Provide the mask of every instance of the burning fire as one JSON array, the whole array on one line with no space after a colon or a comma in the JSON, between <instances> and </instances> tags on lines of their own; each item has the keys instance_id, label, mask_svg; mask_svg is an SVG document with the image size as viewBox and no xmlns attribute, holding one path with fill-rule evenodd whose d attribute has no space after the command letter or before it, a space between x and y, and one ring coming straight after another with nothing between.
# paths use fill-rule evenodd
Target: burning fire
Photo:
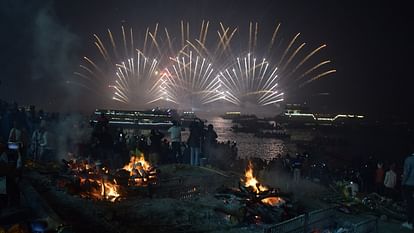
<instances>
[{"instance_id":1,"label":"burning fire","mask_svg":"<svg viewBox=\"0 0 414 233\"><path fill-rule=\"evenodd\" d=\"M122 179L117 174L117 172L111 171L105 167L101 167L101 162L91 163L85 160L80 161L74 160L67 161L66 164L70 169L74 175L74 176L78 178L81 189L80 194L82 197L108 200L114 203L124 192L123 183L118 183L116 178ZM149 164L144 158L143 154L138 155L132 155L128 164L127 164L121 169L126 171L128 181L127 186L139 186L148 184L148 182L152 182L156 177L157 170Z\"/></svg>"},{"instance_id":2,"label":"burning fire","mask_svg":"<svg viewBox=\"0 0 414 233\"><path fill-rule=\"evenodd\" d=\"M130 162L122 168L125 170L129 171L131 176L135 175L135 171L133 170L137 169L139 171L138 169L143 169L144 171L148 171L151 167L150 165L145 159L143 154L138 155L132 155L130 158Z\"/></svg>"},{"instance_id":3,"label":"burning fire","mask_svg":"<svg viewBox=\"0 0 414 233\"><path fill-rule=\"evenodd\" d=\"M80 178L80 184L82 185L91 186L91 188L86 193L82 194L81 195L81 196L86 197L92 196L98 199L104 199L108 200L112 202L115 202L118 197L120 197L119 188L119 186L117 185L115 180L111 181L106 181L96 178Z\"/></svg>"},{"instance_id":4,"label":"burning fire","mask_svg":"<svg viewBox=\"0 0 414 233\"><path fill-rule=\"evenodd\" d=\"M249 163L247 170L245 172L245 178L244 182L245 182L244 186L247 187L252 187L253 191L256 193L260 193L260 192L268 190L268 188L264 186L261 185L258 180L254 177L253 172L253 166L250 160Z\"/></svg>"},{"instance_id":5,"label":"burning fire","mask_svg":"<svg viewBox=\"0 0 414 233\"><path fill-rule=\"evenodd\" d=\"M132 180L132 185L145 185L145 182L156 177L153 168L145 159L142 153L139 155L132 155L128 164L123 167L123 169L130 172L131 182Z\"/></svg>"},{"instance_id":6,"label":"burning fire","mask_svg":"<svg viewBox=\"0 0 414 233\"><path fill-rule=\"evenodd\" d=\"M260 184L260 182L254 177L253 172L253 166L250 160L246 171L245 172L244 186L247 187L251 187L254 192L258 196L263 192L267 191L270 189ZM283 204L287 202L281 198L276 196L269 196L259 200L264 204L266 204L272 206L278 206ZM274 193L274 190L269 192L272 193L270 194Z\"/></svg>"},{"instance_id":7,"label":"burning fire","mask_svg":"<svg viewBox=\"0 0 414 233\"><path fill-rule=\"evenodd\" d=\"M108 200L109 200L112 202L114 202L120 195L118 192L119 187L116 185L116 181L114 180L112 181L114 182L113 184L108 182L101 182L101 196Z\"/></svg>"}]
</instances>

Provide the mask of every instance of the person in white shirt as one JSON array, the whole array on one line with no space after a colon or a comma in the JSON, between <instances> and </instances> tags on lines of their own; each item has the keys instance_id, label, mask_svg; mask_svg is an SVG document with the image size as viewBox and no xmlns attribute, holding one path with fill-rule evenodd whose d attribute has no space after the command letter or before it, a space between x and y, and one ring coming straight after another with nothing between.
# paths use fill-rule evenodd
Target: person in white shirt
<instances>
[{"instance_id":1,"label":"person in white shirt","mask_svg":"<svg viewBox=\"0 0 414 233\"><path fill-rule=\"evenodd\" d=\"M46 127L42 130L43 132L41 136L40 145L41 150L40 151L40 160L46 161L50 161L54 159L54 150L53 135L48 131Z\"/></svg>"},{"instance_id":2,"label":"person in white shirt","mask_svg":"<svg viewBox=\"0 0 414 233\"><path fill-rule=\"evenodd\" d=\"M40 129L37 129L33 132L31 140L31 153L33 156L33 160L36 161L40 159L41 149L40 143L41 143L44 131L43 132L43 128L38 128Z\"/></svg>"},{"instance_id":3,"label":"person in white shirt","mask_svg":"<svg viewBox=\"0 0 414 233\"><path fill-rule=\"evenodd\" d=\"M395 197L395 190L397 179L397 175L395 171L395 164L391 164L390 168L385 174L384 183L385 189L385 193L387 197L394 199Z\"/></svg>"}]
</instances>

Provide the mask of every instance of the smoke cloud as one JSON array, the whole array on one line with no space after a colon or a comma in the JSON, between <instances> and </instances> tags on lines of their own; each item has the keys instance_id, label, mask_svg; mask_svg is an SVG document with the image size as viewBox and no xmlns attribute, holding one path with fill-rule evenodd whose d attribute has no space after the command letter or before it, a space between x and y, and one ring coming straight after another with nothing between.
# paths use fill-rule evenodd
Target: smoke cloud
<instances>
[{"instance_id":1,"label":"smoke cloud","mask_svg":"<svg viewBox=\"0 0 414 233\"><path fill-rule=\"evenodd\" d=\"M4 47L0 61L3 66L0 76L1 82L1 93L0 98L9 101L16 101L20 104L28 105L33 104L38 106L47 110L60 110L61 106L68 105L60 101L71 101L77 94L77 90L69 85L67 85L65 81L70 78L78 62L75 55L79 45L79 38L69 28L62 24L55 10L55 0L43 1L5 0L0 2L0 21L4 22L3 33L0 38L0 42Z\"/></svg>"},{"instance_id":2,"label":"smoke cloud","mask_svg":"<svg viewBox=\"0 0 414 233\"><path fill-rule=\"evenodd\" d=\"M34 59L32 63L32 79L51 78L57 78L61 79L71 74L74 69L75 59L74 52L78 42L78 37L67 28L60 24L56 17L52 7L52 3L39 10L34 21L33 42L33 53Z\"/></svg>"}]
</instances>

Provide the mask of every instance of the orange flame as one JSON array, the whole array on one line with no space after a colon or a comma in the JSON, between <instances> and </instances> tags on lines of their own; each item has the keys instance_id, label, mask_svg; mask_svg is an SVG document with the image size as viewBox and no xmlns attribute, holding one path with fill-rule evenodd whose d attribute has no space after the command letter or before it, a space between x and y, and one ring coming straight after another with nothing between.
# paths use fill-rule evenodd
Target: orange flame
<instances>
[{"instance_id":1,"label":"orange flame","mask_svg":"<svg viewBox=\"0 0 414 233\"><path fill-rule=\"evenodd\" d=\"M109 174L108 168L104 167L101 168L95 164L88 164L86 161L78 162L74 160L69 163L70 168L77 174L85 172L89 175L86 179L79 175L80 185L90 184L94 184L92 185L85 186L87 190L83 191L80 196L86 197L90 197L98 199L103 199L108 200L112 202L116 201L120 195L121 187L117 184L116 180L106 180L104 177L105 174ZM123 167L123 169L128 171L131 177L134 177L132 185L143 185L149 179L155 178L155 175L150 171L151 165L147 162L142 154L138 155L132 155L130 158L130 162ZM146 175L142 176L143 172Z\"/></svg>"},{"instance_id":2,"label":"orange flame","mask_svg":"<svg viewBox=\"0 0 414 233\"><path fill-rule=\"evenodd\" d=\"M139 155L132 155L130 158L130 162L123 167L123 169L129 171L131 176L133 175L133 170L137 168L140 164L142 166L145 171L147 171L149 170L151 166L145 159L142 153Z\"/></svg>"},{"instance_id":3,"label":"orange flame","mask_svg":"<svg viewBox=\"0 0 414 233\"><path fill-rule=\"evenodd\" d=\"M100 179L90 178L80 178L80 182L81 184L85 184L86 182L93 183L99 186L101 188L97 189L92 189L88 192L83 194L81 194L81 196L88 197L93 197L99 199L103 199L101 198L108 200L112 202L115 202L118 197L120 196L119 191L119 186L117 185L115 180L111 181L104 181Z\"/></svg>"},{"instance_id":4,"label":"orange flame","mask_svg":"<svg viewBox=\"0 0 414 233\"><path fill-rule=\"evenodd\" d=\"M115 180L112 181L115 183L107 182L97 182L100 183L101 187L101 196L110 201L113 202L121 195L118 192L118 187Z\"/></svg>"},{"instance_id":5,"label":"orange flame","mask_svg":"<svg viewBox=\"0 0 414 233\"><path fill-rule=\"evenodd\" d=\"M249 161L248 168L245 172L245 178L244 182L245 182L244 186L247 187L252 187L254 192L257 193L261 193L259 192L264 191L268 190L268 188L264 186L261 185L258 180L254 177L253 172L253 166L251 162L252 161Z\"/></svg>"},{"instance_id":6,"label":"orange flame","mask_svg":"<svg viewBox=\"0 0 414 233\"><path fill-rule=\"evenodd\" d=\"M261 202L265 204L267 204L271 206L277 206L277 205L285 203L285 202L282 198L278 197L268 197L261 200Z\"/></svg>"}]
</instances>

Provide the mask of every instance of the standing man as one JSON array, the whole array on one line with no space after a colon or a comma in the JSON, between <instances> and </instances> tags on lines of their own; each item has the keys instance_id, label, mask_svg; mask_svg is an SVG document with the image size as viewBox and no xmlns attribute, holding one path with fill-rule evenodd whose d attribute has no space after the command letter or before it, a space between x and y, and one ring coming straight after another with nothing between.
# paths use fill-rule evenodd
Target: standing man
<instances>
[{"instance_id":1,"label":"standing man","mask_svg":"<svg viewBox=\"0 0 414 233\"><path fill-rule=\"evenodd\" d=\"M204 149L206 157L210 162L215 160L215 158L213 156L214 147L216 147L217 143L218 134L216 133L212 124L209 124L206 132L205 133Z\"/></svg>"},{"instance_id":2,"label":"standing man","mask_svg":"<svg viewBox=\"0 0 414 233\"><path fill-rule=\"evenodd\" d=\"M0 155L0 167L1 169L0 176L5 175L6 177L6 190L8 202L7 206L12 207L19 206L20 202L20 192L18 184L21 176L22 160L21 155L19 150L20 148L20 144L15 142L9 142L7 150Z\"/></svg>"},{"instance_id":3,"label":"standing man","mask_svg":"<svg viewBox=\"0 0 414 233\"><path fill-rule=\"evenodd\" d=\"M395 188L397 180L397 176L395 172L395 165L394 163L390 165L390 168L385 174L384 184L385 188L385 194L390 198L395 199Z\"/></svg>"},{"instance_id":4,"label":"standing man","mask_svg":"<svg viewBox=\"0 0 414 233\"><path fill-rule=\"evenodd\" d=\"M13 142L21 144L22 142L22 131L20 129L19 125L17 121L14 121L13 123L13 127L10 131L9 135L8 142Z\"/></svg>"},{"instance_id":5,"label":"standing man","mask_svg":"<svg viewBox=\"0 0 414 233\"><path fill-rule=\"evenodd\" d=\"M50 131L48 129L45 121L42 121L41 125L42 131L40 143L40 160L44 162L47 161L52 161L54 158L54 138Z\"/></svg>"},{"instance_id":6,"label":"standing man","mask_svg":"<svg viewBox=\"0 0 414 233\"><path fill-rule=\"evenodd\" d=\"M190 124L190 135L188 139L188 144L190 148L190 164L194 166L198 166L200 165L200 161L201 145L203 132L202 131L201 124L202 123L195 120Z\"/></svg>"},{"instance_id":7,"label":"standing man","mask_svg":"<svg viewBox=\"0 0 414 233\"><path fill-rule=\"evenodd\" d=\"M299 153L296 153L295 158L292 162L291 166L293 171L293 178L294 182L299 182L301 175L302 161L301 161Z\"/></svg>"},{"instance_id":8,"label":"standing man","mask_svg":"<svg viewBox=\"0 0 414 233\"><path fill-rule=\"evenodd\" d=\"M409 229L413 230L414 214L414 196L413 198L414 192L414 151L412 154L405 159L404 165L404 169L402 181L402 188L404 199L406 200L407 204L407 222L403 223L402 226Z\"/></svg>"},{"instance_id":9,"label":"standing man","mask_svg":"<svg viewBox=\"0 0 414 233\"><path fill-rule=\"evenodd\" d=\"M31 153L33 156L33 161L37 161L40 160L41 147L40 144L41 144L44 131L44 129L45 128L41 127L38 129L34 130L34 131L31 138Z\"/></svg>"},{"instance_id":10,"label":"standing man","mask_svg":"<svg viewBox=\"0 0 414 233\"><path fill-rule=\"evenodd\" d=\"M183 163L183 160L181 148L181 128L176 120L172 120L173 126L168 129L168 131L170 134L171 142L171 146L173 158L173 160L179 163Z\"/></svg>"},{"instance_id":11,"label":"standing man","mask_svg":"<svg viewBox=\"0 0 414 233\"><path fill-rule=\"evenodd\" d=\"M155 165L159 165L158 164L161 152L161 149L162 139L164 136L164 134L160 132L160 131L156 129L152 129L151 131L150 138L151 143L150 148L149 159L151 164Z\"/></svg>"},{"instance_id":12,"label":"standing man","mask_svg":"<svg viewBox=\"0 0 414 233\"><path fill-rule=\"evenodd\" d=\"M375 188L377 193L381 195L383 194L384 178L385 172L383 167L383 163L382 162L378 162L377 164L377 168L375 172Z\"/></svg>"}]
</instances>

